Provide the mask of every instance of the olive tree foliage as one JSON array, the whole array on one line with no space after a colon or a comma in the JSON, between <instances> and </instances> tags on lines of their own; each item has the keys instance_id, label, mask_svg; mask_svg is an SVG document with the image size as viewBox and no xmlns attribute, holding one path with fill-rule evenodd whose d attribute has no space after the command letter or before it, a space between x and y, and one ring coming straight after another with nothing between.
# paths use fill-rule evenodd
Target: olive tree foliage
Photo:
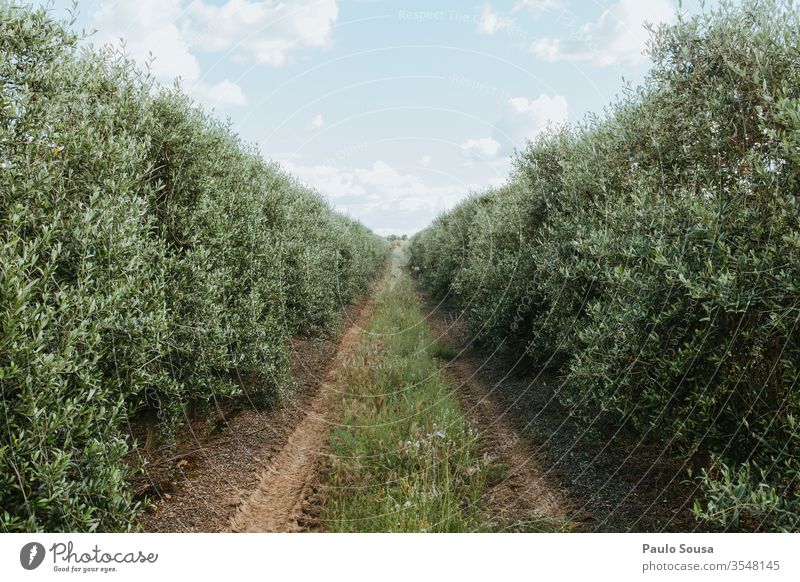
<instances>
[{"instance_id":1,"label":"olive tree foliage","mask_svg":"<svg viewBox=\"0 0 800 582\"><path fill-rule=\"evenodd\" d=\"M753 530L797 530L800 526L800 386L800 14L790 2L774 0L718 8L653 31L649 48L653 66L643 86L630 90L604 114L541 135L516 156L514 176L507 187L467 200L412 241L413 264L437 293L449 293L464 310L481 342L506 346L541 367L554 366L565 378L561 398L587 422L631 426L687 459L704 491L693 504L696 516L712 527Z\"/></svg>"},{"instance_id":2,"label":"olive tree foliage","mask_svg":"<svg viewBox=\"0 0 800 582\"><path fill-rule=\"evenodd\" d=\"M126 455L133 444L128 423L143 412L156 417L166 435L182 420L186 404L203 403L214 397L247 395L254 402L269 402L288 375L288 336L326 330L335 325L341 308L363 291L385 257L386 243L357 222L334 213L325 200L263 160L224 124L206 113L177 89L162 89L121 54L103 50L79 50L68 23L55 22L46 12L0 1L0 529L7 531L117 531L131 528L138 506L131 498L130 477L136 469Z\"/></svg>"}]
</instances>

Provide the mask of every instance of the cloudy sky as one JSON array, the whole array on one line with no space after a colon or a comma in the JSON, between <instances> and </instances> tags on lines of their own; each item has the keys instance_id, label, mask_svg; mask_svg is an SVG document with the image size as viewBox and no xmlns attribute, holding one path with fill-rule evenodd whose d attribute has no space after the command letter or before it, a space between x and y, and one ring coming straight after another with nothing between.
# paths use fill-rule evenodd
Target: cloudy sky
<instances>
[{"instance_id":1,"label":"cloudy sky","mask_svg":"<svg viewBox=\"0 0 800 582\"><path fill-rule=\"evenodd\" d=\"M451 207L470 192L502 184L508 175L510 154L548 125L580 120L587 112L600 112L623 87L624 79L637 84L647 70L645 22L673 21L677 3L671 0L514 0L485 2L424 0L397 1L371 0L80 0L77 28L95 29L91 43L117 43L123 37L129 54L144 64L152 54L154 75L167 84L179 76L186 91L220 116L229 117L235 130L247 141L257 143L266 158L275 160L326 197L340 210L354 216L381 234L410 234L426 226L438 213ZM682 11L697 11L698 0L683 3ZM57 0L55 15L72 2Z\"/></svg>"}]
</instances>

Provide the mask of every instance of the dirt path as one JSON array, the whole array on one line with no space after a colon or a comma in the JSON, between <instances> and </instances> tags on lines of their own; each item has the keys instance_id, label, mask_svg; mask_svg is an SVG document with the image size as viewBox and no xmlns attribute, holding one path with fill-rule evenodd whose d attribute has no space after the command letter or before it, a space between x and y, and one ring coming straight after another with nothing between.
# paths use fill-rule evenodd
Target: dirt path
<instances>
[{"instance_id":1,"label":"dirt path","mask_svg":"<svg viewBox=\"0 0 800 582\"><path fill-rule=\"evenodd\" d=\"M446 364L442 371L446 379L456 392L467 418L478 431L483 452L508 469L500 479L490 483L482 498L488 519L487 525L492 531L501 530L554 529L558 531L573 529L568 517L574 513L575 507L570 505L568 494L551 478L547 478L546 461L529 438L525 438L513 424L505 410L492 396L490 386L478 376L476 368L469 362L456 360Z\"/></svg>"},{"instance_id":2,"label":"dirt path","mask_svg":"<svg viewBox=\"0 0 800 582\"><path fill-rule=\"evenodd\" d=\"M458 357L443 361L442 373L454 391L468 420L479 432L482 450L494 461L507 469L504 474L491 481L483 496L484 510L487 516L487 526L491 531L570 530L576 526L569 521L575 510L567 491L546 474L546 461L531 439L522 434L519 427L508 413L507 407L493 393L493 385L480 373L481 363L462 354ZM440 342L452 348L459 348L463 345L460 322L453 319L427 297L420 295L421 302L429 308L428 324Z\"/></svg>"},{"instance_id":3,"label":"dirt path","mask_svg":"<svg viewBox=\"0 0 800 582\"><path fill-rule=\"evenodd\" d=\"M294 429L283 448L269 462L261 473L256 487L239 506L230 521L229 532L290 532L303 530L304 505L316 479L321 457L327 445L329 424L326 420L330 407L338 366L353 353L360 339L363 327L371 315L374 304L371 297L360 310L355 319L341 337L335 359L329 368L324 381L308 408L305 416Z\"/></svg>"},{"instance_id":4,"label":"dirt path","mask_svg":"<svg viewBox=\"0 0 800 582\"><path fill-rule=\"evenodd\" d=\"M321 399L324 387L343 355L357 339L360 327L371 311L373 288L357 305L348 306L343 315L344 334L337 338L292 341L292 386L272 409L264 410L251 405L246 399L216 402L215 419L210 423L205 415L189 419L177 433L175 442L161 447L150 456L144 474L135 485L138 498L150 498L148 510L140 515L139 521L144 530L150 532L211 532L230 531L233 517L241 513L240 507L249 503L254 491L259 490L265 474L278 466L286 448L297 446L298 427L307 423L307 419L325 408Z\"/></svg>"},{"instance_id":5,"label":"dirt path","mask_svg":"<svg viewBox=\"0 0 800 582\"><path fill-rule=\"evenodd\" d=\"M684 514L672 513L666 508L680 506L668 501L683 496L670 463L655 463L645 448L628 455L616 441L622 434L603 439L576 426L558 403L555 379L543 377L531 381L529 374L513 375L515 365L490 352L470 348L471 340L458 313L420 293L419 297L437 341L456 352L441 358L443 372L470 424L478 430L482 450L497 470L490 475L480 503L487 531L651 531L691 529ZM147 495L158 500L141 519L146 531L177 531L287 532L319 529L314 515L320 504L316 497L319 467L327 447L337 369L355 352L365 324L373 312L376 286L392 274L387 268L365 299L346 314L347 329L336 342L297 342L293 370L297 392L275 411L261 412L242 403L220 405L218 426L208 429L205 424L188 422L174 450L163 451L148 472ZM394 259L391 268L401 268Z\"/></svg>"},{"instance_id":6,"label":"dirt path","mask_svg":"<svg viewBox=\"0 0 800 582\"><path fill-rule=\"evenodd\" d=\"M458 312L420 292L420 299L426 307L427 320L439 341L460 354L445 363L443 372L452 384L469 419L478 427L489 452L509 465L508 477L487 492L487 509L501 525L510 523L509 529L525 529L525 516L540 516L560 529L575 531L691 531L695 526L689 512L670 509L681 507L688 494L680 469L656 454L658 447L628 442L623 426L611 434L589 431L576 424L558 401L559 379L547 374L538 375L516 369L518 364L490 351L471 348L472 339ZM521 515L523 522L515 526Z\"/></svg>"}]
</instances>

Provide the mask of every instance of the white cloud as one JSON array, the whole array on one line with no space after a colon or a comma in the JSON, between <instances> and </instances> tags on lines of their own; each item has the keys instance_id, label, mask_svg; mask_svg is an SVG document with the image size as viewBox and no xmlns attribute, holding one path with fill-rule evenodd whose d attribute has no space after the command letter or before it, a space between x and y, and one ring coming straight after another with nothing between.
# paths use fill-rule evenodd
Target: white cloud
<instances>
[{"instance_id":1,"label":"white cloud","mask_svg":"<svg viewBox=\"0 0 800 582\"><path fill-rule=\"evenodd\" d=\"M462 150L468 154L483 157L491 157L497 154L501 146L501 143L490 137L484 137L486 138L469 139L461 144Z\"/></svg>"},{"instance_id":2,"label":"white cloud","mask_svg":"<svg viewBox=\"0 0 800 582\"><path fill-rule=\"evenodd\" d=\"M318 190L329 198L334 199L355 196L364 196L368 193L363 184L358 181L357 177L353 171L344 170L328 164L309 166L297 165L291 162L281 162L284 169L299 179L307 185Z\"/></svg>"},{"instance_id":3,"label":"white cloud","mask_svg":"<svg viewBox=\"0 0 800 582\"><path fill-rule=\"evenodd\" d=\"M546 37L534 42L529 49L538 57L551 62L562 60L583 61L600 66L622 64L637 65L647 61L643 52L650 34L645 28L646 23L656 24L675 21L675 9L671 0L653 0L645 3L640 0L620 0L603 12L597 21L583 24L569 39Z\"/></svg>"},{"instance_id":4,"label":"white cloud","mask_svg":"<svg viewBox=\"0 0 800 582\"><path fill-rule=\"evenodd\" d=\"M157 80L169 86L176 78L180 77L187 92L206 105L212 107L245 106L248 101L241 87L228 79L215 83L209 83L202 78L202 71L187 39L187 28L189 24L184 18L185 14L180 0L123 0L114 3L102 4L94 15L94 25L99 33L92 40L99 44L124 45L126 53L141 66L150 66L150 71Z\"/></svg>"},{"instance_id":5,"label":"white cloud","mask_svg":"<svg viewBox=\"0 0 800 582\"><path fill-rule=\"evenodd\" d=\"M282 167L302 182L318 191L333 201L339 207L345 206L350 210L361 215L384 211L388 213L425 211L434 213L451 207L467 193L468 186L431 184L417 174L400 172L382 160L377 160L370 166L362 168L342 168L329 165L304 166L287 161L281 163Z\"/></svg>"},{"instance_id":6,"label":"white cloud","mask_svg":"<svg viewBox=\"0 0 800 582\"><path fill-rule=\"evenodd\" d=\"M508 183L508 178L504 176L497 176L489 179L489 186L496 189L501 187Z\"/></svg>"},{"instance_id":7,"label":"white cloud","mask_svg":"<svg viewBox=\"0 0 800 582\"><path fill-rule=\"evenodd\" d=\"M92 39L100 44L117 44L124 38L126 53L141 65L146 64L154 56L151 70L155 77L163 82L170 83L178 76L190 82L198 81L201 73L197 59L191 52L180 23L183 12L180 0L120 0L122 1L103 3L94 15L94 24L98 34Z\"/></svg>"},{"instance_id":8,"label":"white cloud","mask_svg":"<svg viewBox=\"0 0 800 582\"><path fill-rule=\"evenodd\" d=\"M492 158L479 164L485 177L473 175L469 183L461 183L438 172L433 173L399 169L382 160L374 161L367 165L352 167L344 167L329 163L317 165L299 160L297 156L284 153L284 161L279 162L284 170L328 198L338 211L345 212L367 224L380 234L412 234L428 225L432 217L453 207L471 192L485 190L487 185L497 186L505 182L511 163L509 159Z\"/></svg>"},{"instance_id":9,"label":"white cloud","mask_svg":"<svg viewBox=\"0 0 800 582\"><path fill-rule=\"evenodd\" d=\"M192 92L200 99L207 104L214 106L224 107L229 106L242 106L247 105L248 101L246 96L240 86L226 79L221 82L211 85L200 82L196 83L191 88Z\"/></svg>"},{"instance_id":10,"label":"white cloud","mask_svg":"<svg viewBox=\"0 0 800 582\"><path fill-rule=\"evenodd\" d=\"M281 66L286 64L290 50L302 47L322 47L329 44L332 29L338 17L337 0L296 0L289 2L230 0L221 5L207 3L202 0L194 0L186 9L192 23L190 36L193 45L210 52L233 50L262 65Z\"/></svg>"},{"instance_id":11,"label":"white cloud","mask_svg":"<svg viewBox=\"0 0 800 582\"><path fill-rule=\"evenodd\" d=\"M511 26L514 22L510 18L504 17L493 12L490 4L486 4L483 9L480 20L478 24L478 31L482 34L492 35L504 28Z\"/></svg>"},{"instance_id":12,"label":"white cloud","mask_svg":"<svg viewBox=\"0 0 800 582\"><path fill-rule=\"evenodd\" d=\"M121 0L101 3L92 20L98 34L90 39L97 44L110 44L118 46L122 40L127 54L141 66L150 65L154 78L169 86L179 76L187 92L206 104L215 107L247 105L247 99L241 87L228 79L210 84L204 77L194 51L215 52L232 50L239 61L253 60L257 63L278 66L285 64L291 51L301 47L320 47L328 44L333 25L338 17L337 0L295 0L291 2L228 0L221 5L207 4L202 0L195 0L190 3L180 0Z\"/></svg>"},{"instance_id":13,"label":"white cloud","mask_svg":"<svg viewBox=\"0 0 800 582\"><path fill-rule=\"evenodd\" d=\"M509 99L504 116L497 124L498 131L496 135L509 142L512 147L522 147L528 139L533 139L546 128L566 123L568 119L568 103L565 97L561 95L551 96L542 93L537 99L530 100L525 97L514 97Z\"/></svg>"},{"instance_id":14,"label":"white cloud","mask_svg":"<svg viewBox=\"0 0 800 582\"><path fill-rule=\"evenodd\" d=\"M311 127L315 129L318 129L324 126L324 120L322 114L316 114L318 115L314 116L310 123Z\"/></svg>"},{"instance_id":15,"label":"white cloud","mask_svg":"<svg viewBox=\"0 0 800 582\"><path fill-rule=\"evenodd\" d=\"M418 164L422 167L426 168L430 166L432 160L432 156L428 155L423 155L418 162Z\"/></svg>"},{"instance_id":16,"label":"white cloud","mask_svg":"<svg viewBox=\"0 0 800 582\"><path fill-rule=\"evenodd\" d=\"M514 6L512 12L516 12L523 9L531 9L540 11L553 10L562 8L562 0L519 0Z\"/></svg>"},{"instance_id":17,"label":"white cloud","mask_svg":"<svg viewBox=\"0 0 800 582\"><path fill-rule=\"evenodd\" d=\"M526 116L534 125L537 131L544 127L547 123L554 122L562 122L566 120L568 111L568 106L565 97L559 95L552 97L542 93L537 99L529 100L524 97L516 97L509 99L508 105L511 111L515 114Z\"/></svg>"}]
</instances>

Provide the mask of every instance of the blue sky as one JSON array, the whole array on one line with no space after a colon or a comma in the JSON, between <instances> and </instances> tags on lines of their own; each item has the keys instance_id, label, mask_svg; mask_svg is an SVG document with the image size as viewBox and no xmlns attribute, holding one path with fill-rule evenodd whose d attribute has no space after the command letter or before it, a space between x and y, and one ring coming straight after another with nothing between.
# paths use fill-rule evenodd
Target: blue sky
<instances>
[{"instance_id":1,"label":"blue sky","mask_svg":"<svg viewBox=\"0 0 800 582\"><path fill-rule=\"evenodd\" d=\"M257 143L262 153L326 196L337 208L357 218L380 234L412 234L471 192L502 184L508 175L510 154L549 125L580 120L587 112L600 112L622 90L623 78L637 84L647 71L644 23L671 21L678 6L674 0L516 0L485 2L346 0L293 0L259 2L255 0L86 0L78 3L78 26L96 30L89 41L102 44L125 38L127 51L142 64L152 52L154 74L165 84L180 75L184 88L206 107L231 120L234 129L247 141ZM680 8L686 13L698 10L699 1L689 1ZM53 7L57 16L69 3L58 0Z\"/></svg>"}]
</instances>

